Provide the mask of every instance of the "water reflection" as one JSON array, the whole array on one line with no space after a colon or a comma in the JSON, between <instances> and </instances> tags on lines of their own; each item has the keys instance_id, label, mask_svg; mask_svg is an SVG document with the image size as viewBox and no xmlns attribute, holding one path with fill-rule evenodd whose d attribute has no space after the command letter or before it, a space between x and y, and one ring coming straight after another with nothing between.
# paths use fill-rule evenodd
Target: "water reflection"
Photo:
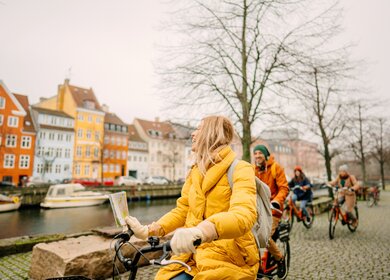
<instances>
[{"instance_id":1,"label":"water reflection","mask_svg":"<svg viewBox=\"0 0 390 280\"><path fill-rule=\"evenodd\" d=\"M73 233L85 231L98 227L115 225L110 203L106 203L98 206L75 208L53 209L29 208L11 212L0 213L0 238L7 238L26 235L62 233ZM146 224L156 220L175 206L176 199L168 199L164 200L160 200L136 202L129 202L129 211L130 215L137 217L142 223Z\"/></svg>"}]
</instances>

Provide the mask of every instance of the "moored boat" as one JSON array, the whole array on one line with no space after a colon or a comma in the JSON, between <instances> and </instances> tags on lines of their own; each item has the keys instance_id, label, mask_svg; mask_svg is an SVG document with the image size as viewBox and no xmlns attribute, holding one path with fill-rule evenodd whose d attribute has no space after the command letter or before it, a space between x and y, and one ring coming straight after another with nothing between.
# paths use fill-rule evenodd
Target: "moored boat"
<instances>
[{"instance_id":1,"label":"moored boat","mask_svg":"<svg viewBox=\"0 0 390 280\"><path fill-rule=\"evenodd\" d=\"M0 193L0 212L4 212L16 210L21 206L21 202L19 197L15 196L10 196L1 195Z\"/></svg>"},{"instance_id":2,"label":"moored boat","mask_svg":"<svg viewBox=\"0 0 390 280\"><path fill-rule=\"evenodd\" d=\"M107 195L100 192L94 192L86 190L86 188L80 184L62 184L54 185L50 186L47 194L44 200L40 205L44 208L57 208L80 207L93 206L102 204L108 199Z\"/></svg>"}]
</instances>

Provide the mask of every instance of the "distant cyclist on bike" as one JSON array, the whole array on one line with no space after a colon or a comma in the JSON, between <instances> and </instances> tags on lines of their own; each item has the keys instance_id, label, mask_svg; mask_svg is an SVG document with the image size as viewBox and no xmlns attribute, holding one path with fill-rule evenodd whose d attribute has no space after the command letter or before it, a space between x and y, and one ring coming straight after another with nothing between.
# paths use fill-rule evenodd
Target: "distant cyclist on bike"
<instances>
[{"instance_id":1,"label":"distant cyclist on bike","mask_svg":"<svg viewBox=\"0 0 390 280\"><path fill-rule=\"evenodd\" d=\"M288 183L283 168L275 160L273 154L272 156L266 146L262 145L256 145L253 151L255 162L255 173L258 178L269 186L271 191L271 202L273 207L282 211L284 204L289 192ZM278 262L278 278L284 278L287 272L286 265L286 261L275 242L270 237L268 248L268 250ZM278 226L282 214L276 211L272 211L273 219L271 237Z\"/></svg>"},{"instance_id":2,"label":"distant cyclist on bike","mask_svg":"<svg viewBox=\"0 0 390 280\"><path fill-rule=\"evenodd\" d=\"M294 176L289 183L289 186L290 190L293 190L292 200L295 206L296 202L296 201L300 201L300 207L304 216L305 216L308 222L310 222L310 216L307 211L306 207L307 203L311 201L312 199L313 193L312 193L310 180L306 177L301 167L297 165L294 169Z\"/></svg>"},{"instance_id":3,"label":"distant cyclist on bike","mask_svg":"<svg viewBox=\"0 0 390 280\"><path fill-rule=\"evenodd\" d=\"M353 209L356 203L356 194L355 192L359 190L359 186L357 180L355 176L348 173L348 165L341 165L339 168L339 174L337 178L333 181L329 182L331 186L339 188L338 197L336 198L341 206L345 201L346 205L347 217L352 224L356 222L356 218L353 213Z\"/></svg>"}]
</instances>

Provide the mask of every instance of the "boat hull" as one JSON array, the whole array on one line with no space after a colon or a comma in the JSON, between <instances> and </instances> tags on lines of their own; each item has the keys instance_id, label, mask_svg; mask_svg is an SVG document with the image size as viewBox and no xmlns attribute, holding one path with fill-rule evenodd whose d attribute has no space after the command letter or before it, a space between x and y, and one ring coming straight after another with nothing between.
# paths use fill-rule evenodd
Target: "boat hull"
<instances>
[{"instance_id":1,"label":"boat hull","mask_svg":"<svg viewBox=\"0 0 390 280\"><path fill-rule=\"evenodd\" d=\"M84 197L72 198L45 198L44 202L43 202L39 205L44 208L63 208L84 207L100 205L104 203L108 198L105 196L98 196L100 197L86 198L88 197L82 198Z\"/></svg>"},{"instance_id":2,"label":"boat hull","mask_svg":"<svg viewBox=\"0 0 390 280\"><path fill-rule=\"evenodd\" d=\"M21 206L21 202L17 202L19 203L8 203L0 204L0 212L6 212L16 210Z\"/></svg>"}]
</instances>

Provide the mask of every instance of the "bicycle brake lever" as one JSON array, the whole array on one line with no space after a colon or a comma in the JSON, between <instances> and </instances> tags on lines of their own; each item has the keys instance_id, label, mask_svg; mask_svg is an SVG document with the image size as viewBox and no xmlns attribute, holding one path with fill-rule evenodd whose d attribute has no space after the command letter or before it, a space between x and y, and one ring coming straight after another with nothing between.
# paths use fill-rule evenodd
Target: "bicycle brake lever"
<instances>
[{"instance_id":1,"label":"bicycle brake lever","mask_svg":"<svg viewBox=\"0 0 390 280\"><path fill-rule=\"evenodd\" d=\"M161 260L150 260L150 264L155 265L165 266L171 264L175 263L178 264L182 265L182 266L186 267L189 272L191 271L191 267L185 263L181 261L177 260L168 260L165 259Z\"/></svg>"}]
</instances>

